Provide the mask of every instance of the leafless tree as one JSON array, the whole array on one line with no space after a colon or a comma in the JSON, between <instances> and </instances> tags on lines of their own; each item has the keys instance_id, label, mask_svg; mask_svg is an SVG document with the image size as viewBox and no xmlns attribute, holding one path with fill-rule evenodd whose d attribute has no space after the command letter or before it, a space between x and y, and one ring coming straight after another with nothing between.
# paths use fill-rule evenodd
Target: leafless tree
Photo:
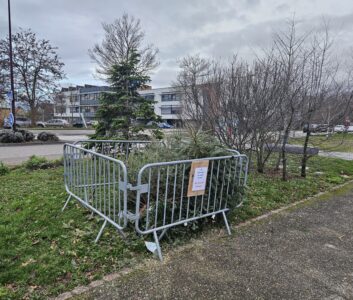
<instances>
[{"instance_id":1,"label":"leafless tree","mask_svg":"<svg viewBox=\"0 0 353 300\"><path fill-rule=\"evenodd\" d=\"M89 54L91 58L97 65L96 72L104 78L108 75L113 65L128 61L134 50L137 50L138 54L140 55L139 70L142 74L146 74L157 66L158 66L157 58L158 50L153 44L143 45L145 34L142 30L140 20L133 17L125 13L122 17L117 19L111 24L104 23L102 24L105 36L101 44L96 43L91 50L89 48Z\"/></svg>"},{"instance_id":2,"label":"leafless tree","mask_svg":"<svg viewBox=\"0 0 353 300\"><path fill-rule=\"evenodd\" d=\"M48 40L37 38L36 34L29 29L25 31L21 29L18 33L14 34L13 39L14 71L15 76L16 88L21 99L29 104L32 125L35 125L37 111L39 103L43 101L49 100L58 88L58 81L64 78L63 64L60 60L56 52L57 48L52 46ZM8 38L0 40L0 63L3 74L9 72L9 57Z\"/></svg>"},{"instance_id":3,"label":"leafless tree","mask_svg":"<svg viewBox=\"0 0 353 300\"><path fill-rule=\"evenodd\" d=\"M187 56L179 61L179 66L181 70L177 77L177 81L173 83L174 88L180 92L182 96L182 113L181 117L183 120L185 126L195 126L199 129L203 129L205 119L204 112L204 99L203 95L205 88L209 83L209 77L211 70L212 62L207 59L202 58L198 55L193 56Z\"/></svg>"},{"instance_id":4,"label":"leafless tree","mask_svg":"<svg viewBox=\"0 0 353 300\"><path fill-rule=\"evenodd\" d=\"M238 60L236 55L228 66L217 62L212 62L195 56L183 59L181 65L182 69L178 77L178 85L183 93L183 111L194 125L205 130L210 130L225 144L240 151L244 151L248 148L254 149L256 154L258 170L262 173L272 149L269 144L278 142L278 135L274 134L278 127L278 121L279 115L276 109L279 99L279 85L275 84L279 69L277 64L273 64L272 57L262 61L257 61L252 65Z\"/></svg>"},{"instance_id":5,"label":"leafless tree","mask_svg":"<svg viewBox=\"0 0 353 300\"><path fill-rule=\"evenodd\" d=\"M311 42L304 53L305 59L303 60L304 66L303 76L301 78L301 96L300 103L301 123L305 125L307 129L303 146L303 152L301 170L301 176L306 178L306 171L307 161L309 157L308 152L308 146L311 133L310 125L316 112L324 105L326 98L330 96L330 90L334 81L337 69L336 66L330 64L329 51L332 43L329 38L328 28L325 26L325 33L323 37L316 34L311 37Z\"/></svg>"},{"instance_id":6,"label":"leafless tree","mask_svg":"<svg viewBox=\"0 0 353 300\"><path fill-rule=\"evenodd\" d=\"M264 172L266 164L273 151L280 149L279 158L283 165L282 179L287 181L287 154L290 132L304 124L309 124L321 117L321 122L326 119L329 124L343 119L352 107L352 84L350 76L337 77L338 69L338 64L330 58L329 52L331 44L328 33L328 28L322 33L309 32L302 34L297 33L298 26L294 20L290 20L284 31L279 32L274 35L273 46L249 63L243 61L236 56L228 63L201 58L199 55L187 57L181 60L180 65L181 70L177 78L176 87L180 89L183 95L183 114L193 125L203 129L212 131L224 144L241 151L250 150L250 156L254 153L256 157L256 164L258 172ZM306 165L309 158L308 151L310 132L307 133L303 146L302 169L301 176L306 177Z\"/></svg>"},{"instance_id":7,"label":"leafless tree","mask_svg":"<svg viewBox=\"0 0 353 300\"><path fill-rule=\"evenodd\" d=\"M296 126L298 126L299 120L298 112L299 112L301 104L300 100L301 86L303 79L305 60L306 59L303 50L303 46L307 38L307 34L298 35L295 21L294 19L290 21L289 20L287 28L283 31L276 33L274 37L274 48L278 62L281 66L281 74L279 79L278 79L282 87L281 104L279 107L282 118L282 146L280 154L283 167L282 172L282 179L287 181L287 146L291 130Z\"/></svg>"}]
</instances>

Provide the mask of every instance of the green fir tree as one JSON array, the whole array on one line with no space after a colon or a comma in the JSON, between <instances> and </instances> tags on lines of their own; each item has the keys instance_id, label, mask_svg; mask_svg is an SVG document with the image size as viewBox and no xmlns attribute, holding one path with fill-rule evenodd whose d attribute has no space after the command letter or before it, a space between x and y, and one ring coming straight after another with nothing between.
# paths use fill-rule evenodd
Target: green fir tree
<instances>
[{"instance_id":1,"label":"green fir tree","mask_svg":"<svg viewBox=\"0 0 353 300\"><path fill-rule=\"evenodd\" d=\"M97 115L99 122L96 128L96 133L94 138L105 138L110 137L127 139L131 139L145 129L145 124L149 121L158 122L161 118L154 113L153 101L146 99L138 94L138 90L150 81L150 77L139 71L138 67L140 56L137 51L133 51L126 61L112 67L108 76L108 80L111 90L100 97L100 105L97 111ZM154 134L159 137L160 133L156 129Z\"/></svg>"}]
</instances>

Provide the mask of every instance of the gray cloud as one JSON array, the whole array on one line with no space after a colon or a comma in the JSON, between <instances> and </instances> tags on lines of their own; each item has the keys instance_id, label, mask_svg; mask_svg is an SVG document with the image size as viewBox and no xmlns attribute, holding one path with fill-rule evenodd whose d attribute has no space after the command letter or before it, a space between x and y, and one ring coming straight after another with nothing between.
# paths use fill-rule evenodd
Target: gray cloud
<instances>
[{"instance_id":1,"label":"gray cloud","mask_svg":"<svg viewBox=\"0 0 353 300\"><path fill-rule=\"evenodd\" d=\"M347 49L353 48L353 1L349 0L336 1L332 0L298 0L294 1L286 0L183 0L176 1L156 0L142 0L126 1L106 0L102 1L94 0L12 0L13 30L20 27L33 29L39 37L49 39L58 49L59 55L66 64L65 69L68 78L64 82L81 84L86 83L102 83L93 77L94 66L88 55L87 50L103 38L102 22L111 22L125 12L140 18L146 34L146 42L153 43L160 49L160 65L152 75L152 85L157 87L167 85L174 80L177 72L177 59L190 54L198 53L203 56L228 58L235 52L246 59L252 57L253 52L267 46L270 42L274 31L283 29L287 18L291 18L294 13L303 31L322 26L323 17L328 21L337 46L334 50L342 56L351 54ZM0 37L7 35L7 0L0 0Z\"/></svg>"}]
</instances>

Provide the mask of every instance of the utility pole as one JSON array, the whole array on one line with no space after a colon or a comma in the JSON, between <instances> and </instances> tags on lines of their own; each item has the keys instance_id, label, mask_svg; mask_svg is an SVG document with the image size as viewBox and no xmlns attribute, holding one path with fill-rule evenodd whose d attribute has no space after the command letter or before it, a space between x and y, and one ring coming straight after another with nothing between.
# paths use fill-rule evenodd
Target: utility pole
<instances>
[{"instance_id":1,"label":"utility pole","mask_svg":"<svg viewBox=\"0 0 353 300\"><path fill-rule=\"evenodd\" d=\"M14 81L13 66L13 59L12 44L12 40L11 21L11 17L10 0L8 0L8 12L9 32L9 47L10 67L10 71L11 87L12 101L11 106L12 104L13 123L13 131L16 131L16 120L15 101Z\"/></svg>"}]
</instances>

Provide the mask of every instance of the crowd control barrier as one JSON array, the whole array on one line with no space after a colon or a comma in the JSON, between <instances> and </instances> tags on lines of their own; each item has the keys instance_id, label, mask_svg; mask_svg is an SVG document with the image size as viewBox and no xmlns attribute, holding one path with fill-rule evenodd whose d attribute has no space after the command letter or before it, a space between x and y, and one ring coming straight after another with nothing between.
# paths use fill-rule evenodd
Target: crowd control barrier
<instances>
[{"instance_id":1,"label":"crowd control barrier","mask_svg":"<svg viewBox=\"0 0 353 300\"><path fill-rule=\"evenodd\" d=\"M232 208L239 207L242 203L241 193L247 182L248 162L247 156L233 150L229 150L229 155L196 159L149 163L141 167L133 181L135 185L129 182L135 175L129 174L128 159L131 153L142 151L152 142L144 141L122 141L90 140L64 145L64 177L65 187L69 196L63 208L64 211L71 199L75 199L85 207L102 218L103 224L95 239L97 243L104 229L108 223L114 226L124 237L124 230L129 222L133 222L137 233L142 235L153 234L154 243L146 242L146 246L162 260L162 252L159 242L168 229L181 225L186 225L201 218L214 217L219 214L223 218L228 234L231 234L226 213Z\"/></svg>"}]
</instances>

